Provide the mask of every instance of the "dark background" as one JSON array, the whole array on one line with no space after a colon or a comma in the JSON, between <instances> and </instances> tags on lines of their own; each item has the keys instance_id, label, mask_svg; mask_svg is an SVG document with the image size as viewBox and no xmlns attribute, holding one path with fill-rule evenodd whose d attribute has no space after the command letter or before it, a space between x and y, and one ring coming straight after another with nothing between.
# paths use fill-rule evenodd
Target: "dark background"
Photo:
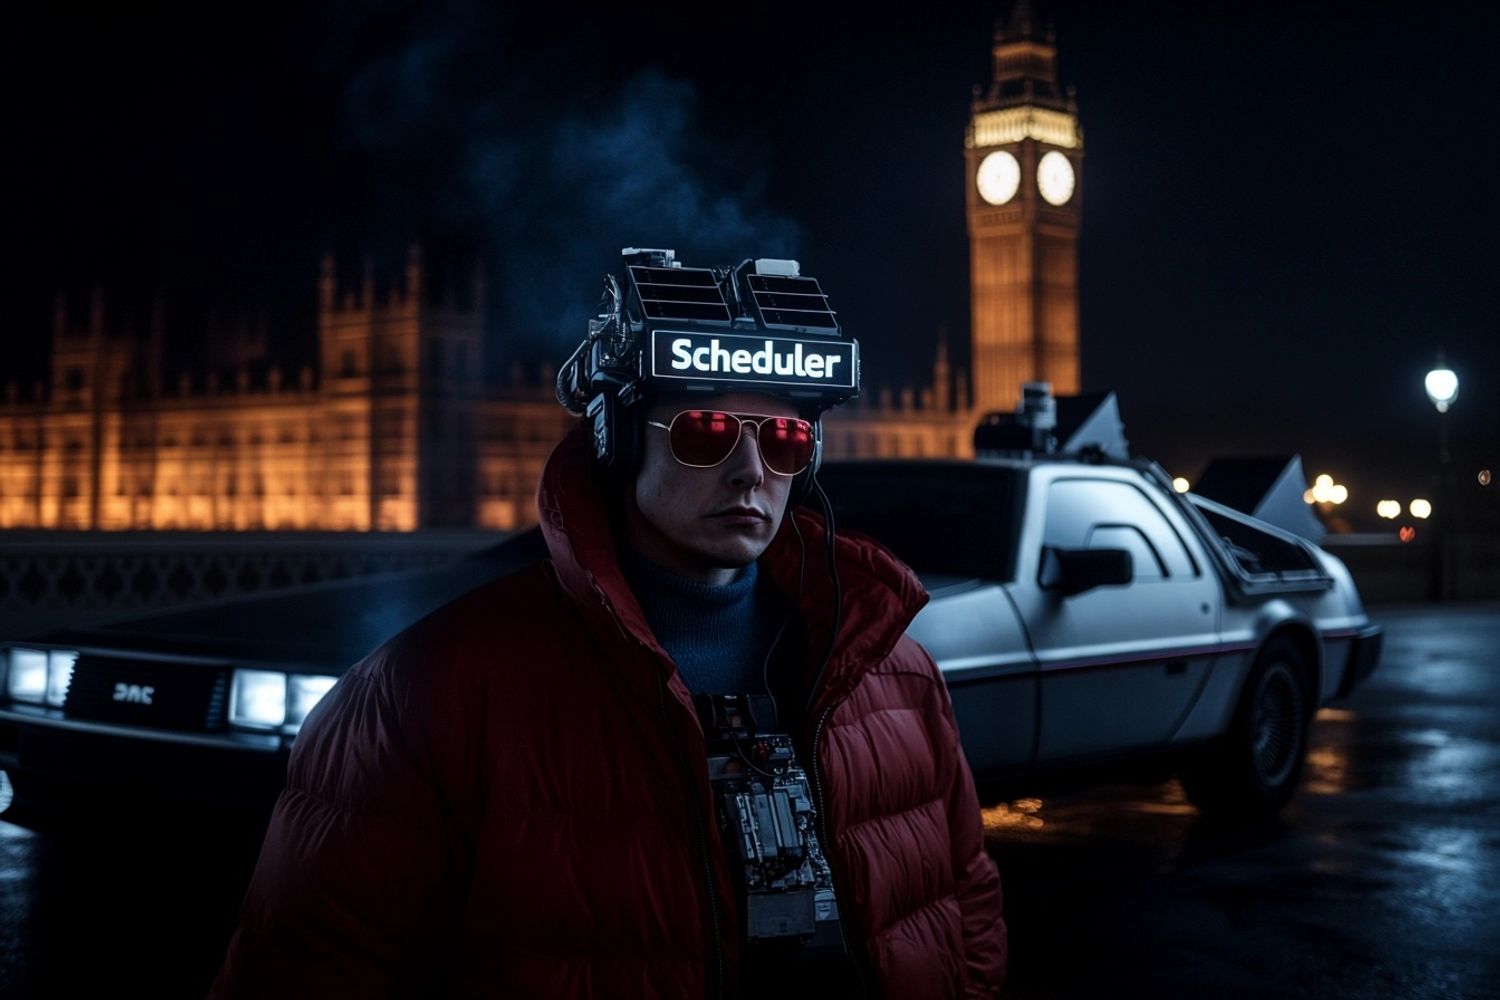
<instances>
[{"instance_id":1,"label":"dark background","mask_svg":"<svg viewBox=\"0 0 1500 1000\"><path fill-rule=\"evenodd\" d=\"M938 329L947 328L957 364L967 361L968 300L962 143L972 86L990 79L989 30L1008 2L925 4L896 13L780 5L530 5L515 9L451 2L261 5L225 12L20 10L0 40L7 204L0 376L28 381L44 373L55 291L64 290L80 323L92 285L103 286L112 324L144 328L153 295L167 302L167 335L180 368L213 361L237 326L265 327L273 355L294 366L311 360L319 256L332 249L351 283L369 254L382 280L399 277L408 243L423 240L438 283L466 287L472 261L483 258L493 288L491 371L502 372L513 358L558 360L575 344L621 245L674 246L688 263L730 263L746 256L795 255L825 285L848 330L865 342L867 385L926 384ZM1424 491L1436 454L1437 419L1420 386L1440 348L1463 382L1451 422L1459 482L1500 461L1500 302L1492 237L1498 223L1493 98L1500 86L1488 16L1455 4L1113 5L1049 2L1037 7L1056 26L1062 81L1076 87L1085 137L1080 305L1084 388L1117 388L1133 445L1190 477L1212 453L1301 451L1310 474L1327 471L1351 488L1351 509Z\"/></svg>"}]
</instances>

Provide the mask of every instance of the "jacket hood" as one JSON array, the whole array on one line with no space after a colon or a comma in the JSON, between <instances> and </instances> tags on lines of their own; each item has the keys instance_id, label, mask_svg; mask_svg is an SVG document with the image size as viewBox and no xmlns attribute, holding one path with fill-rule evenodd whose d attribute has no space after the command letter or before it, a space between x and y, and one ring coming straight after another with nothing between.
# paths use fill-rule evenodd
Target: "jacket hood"
<instances>
[{"instance_id":1,"label":"jacket hood","mask_svg":"<svg viewBox=\"0 0 1500 1000\"><path fill-rule=\"evenodd\" d=\"M670 662L670 656L659 646L619 567L610 512L593 474L589 431L580 424L555 447L544 468L538 491L540 523L560 584L602 640L621 634ZM913 572L890 552L867 535L835 531L835 556L843 609L819 701L832 697L856 684L861 667L877 664L889 654L929 596ZM834 587L826 563L827 530L823 517L800 507L787 516L759 561L760 568L796 606L807 641L810 669L817 670L829 645L834 623Z\"/></svg>"}]
</instances>

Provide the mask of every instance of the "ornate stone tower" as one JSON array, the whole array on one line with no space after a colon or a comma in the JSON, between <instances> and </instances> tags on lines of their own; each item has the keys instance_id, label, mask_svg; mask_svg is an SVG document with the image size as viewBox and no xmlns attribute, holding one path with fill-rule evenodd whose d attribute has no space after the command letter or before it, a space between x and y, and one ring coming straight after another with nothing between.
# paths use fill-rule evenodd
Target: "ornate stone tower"
<instances>
[{"instance_id":1,"label":"ornate stone tower","mask_svg":"<svg viewBox=\"0 0 1500 1000\"><path fill-rule=\"evenodd\" d=\"M337 528L397 530L474 524L476 427L482 394L484 287L482 272L476 271L469 308L460 309L451 293L441 303L432 296L420 246L409 249L403 282L378 294L372 262L367 261L360 292L349 289L340 297L337 269L331 256L324 259L320 288L319 327L322 390L328 439L318 465L335 483L328 516Z\"/></svg>"},{"instance_id":2,"label":"ornate stone tower","mask_svg":"<svg viewBox=\"0 0 1500 1000\"><path fill-rule=\"evenodd\" d=\"M1083 141L1073 95L1059 90L1052 30L1039 30L1029 0L1019 0L1005 26L997 24L993 41L993 79L986 92L977 88L965 139L967 224L970 242L973 403L977 412L1015 409L1023 381L1040 380L1051 382L1055 394L1079 392L1077 287Z\"/></svg>"}]
</instances>

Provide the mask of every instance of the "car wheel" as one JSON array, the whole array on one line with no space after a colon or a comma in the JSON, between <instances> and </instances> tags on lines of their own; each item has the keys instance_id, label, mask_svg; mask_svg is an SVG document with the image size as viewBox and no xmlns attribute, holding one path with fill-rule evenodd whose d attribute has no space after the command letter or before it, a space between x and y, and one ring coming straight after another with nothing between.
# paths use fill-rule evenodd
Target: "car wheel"
<instances>
[{"instance_id":1,"label":"car wheel","mask_svg":"<svg viewBox=\"0 0 1500 1000\"><path fill-rule=\"evenodd\" d=\"M1289 637L1281 636L1268 643L1256 660L1243 691L1229 731L1218 745L1185 765L1180 773L1187 797L1207 815L1248 817L1276 812L1290 798L1299 780L1306 751L1308 726L1311 716L1304 680L1308 666L1300 649Z\"/></svg>"}]
</instances>

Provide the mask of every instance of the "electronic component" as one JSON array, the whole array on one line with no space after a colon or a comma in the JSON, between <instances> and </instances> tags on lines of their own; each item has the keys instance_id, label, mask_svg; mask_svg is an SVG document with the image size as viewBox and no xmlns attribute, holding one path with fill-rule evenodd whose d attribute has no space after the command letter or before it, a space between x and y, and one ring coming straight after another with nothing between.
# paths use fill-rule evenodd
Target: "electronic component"
<instances>
[{"instance_id":1,"label":"electronic component","mask_svg":"<svg viewBox=\"0 0 1500 1000\"><path fill-rule=\"evenodd\" d=\"M723 840L734 872L743 925L750 943L796 948L803 954L816 951L842 955L843 947L831 870L818 839L813 789L807 773L799 763L793 738L789 734L760 731L756 720L775 718L770 697L753 695L698 695L695 699L707 742L709 777Z\"/></svg>"}]
</instances>

